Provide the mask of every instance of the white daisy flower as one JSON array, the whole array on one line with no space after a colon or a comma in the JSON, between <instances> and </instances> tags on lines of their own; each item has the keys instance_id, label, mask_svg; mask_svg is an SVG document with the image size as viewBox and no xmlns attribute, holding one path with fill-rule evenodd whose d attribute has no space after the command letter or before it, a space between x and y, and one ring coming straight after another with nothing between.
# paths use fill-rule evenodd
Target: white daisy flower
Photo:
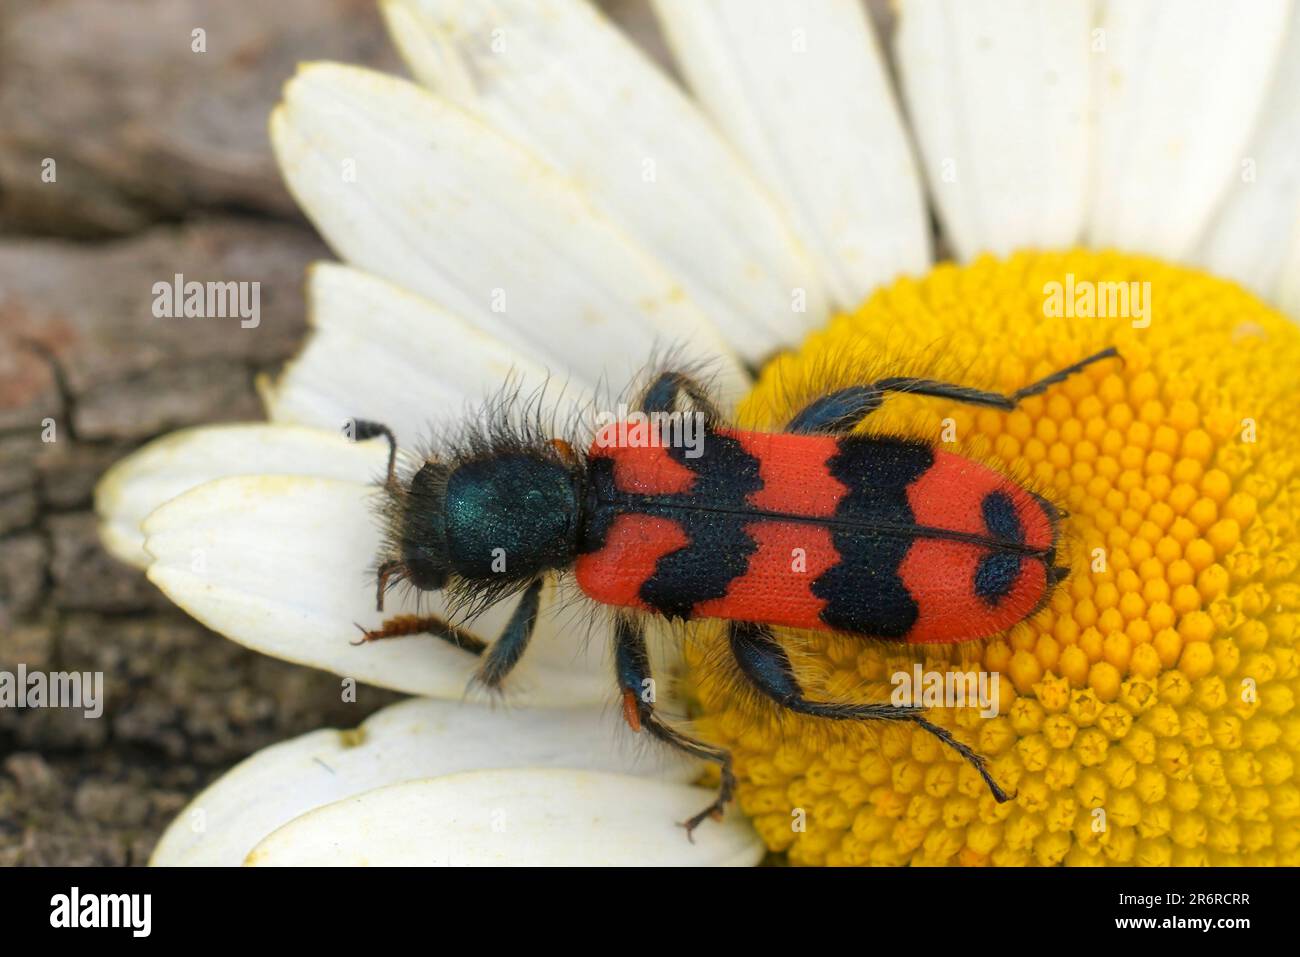
<instances>
[{"instance_id":1,"label":"white daisy flower","mask_svg":"<svg viewBox=\"0 0 1300 957\"><path fill-rule=\"evenodd\" d=\"M864 8L855 0L653 0L690 96L584 0L383 0L383 13L415 81L336 63L307 64L289 81L269 123L276 155L293 194L342 262L314 265L307 279L312 332L300 355L263 390L269 422L188 429L152 443L111 469L96 491L104 543L206 626L260 652L419 697L379 712L354 731L319 731L256 753L198 796L160 841L155 864L440 863L753 864L765 848L738 810L686 837L676 824L711 800L694 765L629 748L609 709L614 687L605 649L549 601L530 649L508 681L509 712L463 697L479 659L428 635L356 646L356 626L379 627L371 569L382 535L371 506L388 452L383 442L348 442L340 428L355 418L387 423L405 448L515 377L527 388L555 376L567 384L560 406L576 408L635 374L667 342L713 364L725 397L742 395L753 368L902 274L923 274L934 262L930 211L941 225L940 249L959 261L1031 247L1112 246L1206 267L1300 316L1300 13L1287 0L1259 0L1247 10L1210 0L900 0L888 63ZM510 610L495 607L473 623L476 633L496 635Z\"/></svg>"}]
</instances>

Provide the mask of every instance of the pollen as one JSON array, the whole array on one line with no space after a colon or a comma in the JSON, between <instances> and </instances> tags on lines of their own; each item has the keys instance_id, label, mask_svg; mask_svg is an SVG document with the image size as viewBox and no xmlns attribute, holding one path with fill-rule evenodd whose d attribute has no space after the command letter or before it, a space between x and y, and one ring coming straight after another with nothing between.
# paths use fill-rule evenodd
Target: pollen
<instances>
[{"instance_id":1,"label":"pollen","mask_svg":"<svg viewBox=\"0 0 1300 957\"><path fill-rule=\"evenodd\" d=\"M1006 393L1113 344L1125 361L1099 363L1006 413L911 395L891 396L863 427L872 432L919 437L1010 474L1063 509L1060 558L1071 571L1037 613L1000 636L956 645L888 645L829 633L780 631L808 698L838 701L889 701L899 675L926 672L995 676L993 700L931 706L929 717L987 757L992 774L1015 799L999 806L972 767L931 736L908 725L840 725L766 709L725 666L718 629L703 624L686 652L702 735L734 750L740 804L770 848L796 865L1300 865L1300 655L1300 385L1300 327L1233 284L1150 258L1077 250L941 265L921 279L900 279L769 365L739 413L743 427L776 429L811 395L889 375L920 375ZM1061 307L1061 289L1080 297Z\"/></svg>"}]
</instances>

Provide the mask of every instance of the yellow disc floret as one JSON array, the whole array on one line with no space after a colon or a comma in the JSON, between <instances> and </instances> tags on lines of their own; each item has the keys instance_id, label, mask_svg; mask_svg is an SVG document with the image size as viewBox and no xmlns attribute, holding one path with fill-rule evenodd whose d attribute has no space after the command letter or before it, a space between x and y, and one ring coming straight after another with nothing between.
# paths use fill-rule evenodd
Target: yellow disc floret
<instances>
[{"instance_id":1,"label":"yellow disc floret","mask_svg":"<svg viewBox=\"0 0 1300 957\"><path fill-rule=\"evenodd\" d=\"M763 707L726 666L716 626L702 626L687 654L705 736L734 749L739 801L770 847L797 864L1135 865L1300 864L1300 673L1295 642L1300 629L1300 371L1300 328L1235 285L1149 258L1072 250L939 266L923 279L901 279L770 365L740 411L743 426L777 429L810 394L887 375L923 375L1005 393L1113 344L1125 361L1100 363L1007 413L910 395L892 396L870 417L869 430L910 435L986 461L1049 498L1067 512L1061 532L1070 574L1039 613L1000 637L952 646L894 646L826 633L781 631L806 693L817 700L889 701L899 673L914 671L998 676L993 706L934 707L929 716L986 756L995 778L1017 797L999 806L972 767L930 735L907 724L845 729Z\"/></svg>"}]
</instances>

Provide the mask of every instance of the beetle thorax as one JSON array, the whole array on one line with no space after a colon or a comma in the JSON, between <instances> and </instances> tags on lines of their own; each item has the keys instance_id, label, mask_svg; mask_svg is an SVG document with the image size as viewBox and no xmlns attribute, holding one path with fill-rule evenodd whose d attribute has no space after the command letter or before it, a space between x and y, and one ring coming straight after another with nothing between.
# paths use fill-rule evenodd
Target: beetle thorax
<instances>
[{"instance_id":1,"label":"beetle thorax","mask_svg":"<svg viewBox=\"0 0 1300 957\"><path fill-rule=\"evenodd\" d=\"M560 463L524 452L495 454L460 464L448 476L444 508L447 551L452 569L463 578L474 580L494 580L522 578L569 565L573 560L578 524L578 499L571 472Z\"/></svg>"}]
</instances>

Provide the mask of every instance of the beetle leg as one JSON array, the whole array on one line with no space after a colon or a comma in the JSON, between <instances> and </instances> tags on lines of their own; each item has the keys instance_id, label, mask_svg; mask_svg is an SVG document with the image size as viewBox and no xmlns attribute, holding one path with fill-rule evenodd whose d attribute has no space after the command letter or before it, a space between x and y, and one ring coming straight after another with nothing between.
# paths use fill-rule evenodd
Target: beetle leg
<instances>
[{"instance_id":1,"label":"beetle leg","mask_svg":"<svg viewBox=\"0 0 1300 957\"><path fill-rule=\"evenodd\" d=\"M655 416L668 416L677 414L677 401L679 394L685 394L690 401L694 414L702 419L702 425L705 432L715 430L722 422L722 415L712 402L704 386L692 378L680 372L666 371L659 374L643 394L640 404L642 412L651 417L652 424L657 423L658 441L666 448L672 444L671 437L664 433L670 426L661 419L656 420Z\"/></svg>"},{"instance_id":2,"label":"beetle leg","mask_svg":"<svg viewBox=\"0 0 1300 957\"><path fill-rule=\"evenodd\" d=\"M908 393L948 399L958 402L1009 411L1014 410L1023 399L1040 394L1090 365L1101 360L1119 357L1117 349L1110 347L1043 378L1010 394L996 393L929 379L910 377L891 377L868 384L838 390L815 400L799 411L786 427L788 431L798 433L843 433L851 431L868 415L881 405L887 393Z\"/></svg>"},{"instance_id":3,"label":"beetle leg","mask_svg":"<svg viewBox=\"0 0 1300 957\"><path fill-rule=\"evenodd\" d=\"M380 629L368 630L358 625L363 637L353 644L363 644L387 638L430 634L484 659L475 680L495 691L521 658L533 633L538 617L542 579L538 578L529 585L498 639L490 644L471 632L451 624L442 618L430 615L407 615L386 619Z\"/></svg>"},{"instance_id":4,"label":"beetle leg","mask_svg":"<svg viewBox=\"0 0 1300 957\"><path fill-rule=\"evenodd\" d=\"M540 596L543 580L537 577L527 588L498 639L489 648L477 673L476 680L491 690L497 690L505 678L521 658L535 629L539 614Z\"/></svg>"},{"instance_id":5,"label":"beetle leg","mask_svg":"<svg viewBox=\"0 0 1300 957\"><path fill-rule=\"evenodd\" d=\"M820 433L829 434L850 432L864 419L882 404L885 395L873 384L850 387L832 392L813 401L799 411L787 424L787 432L810 434Z\"/></svg>"},{"instance_id":6,"label":"beetle leg","mask_svg":"<svg viewBox=\"0 0 1300 957\"><path fill-rule=\"evenodd\" d=\"M386 619L380 629L368 630L358 625L363 637L353 644L363 644L387 638L430 634L484 659L475 680L495 691L521 658L534 631L538 617L542 579L538 578L529 585L498 639L490 644L469 631L451 624L442 618L430 615L407 615Z\"/></svg>"},{"instance_id":7,"label":"beetle leg","mask_svg":"<svg viewBox=\"0 0 1300 957\"><path fill-rule=\"evenodd\" d=\"M913 722L951 747L978 771L999 804L1011 799L987 771L985 759L971 748L955 739L949 731L925 719L921 709L901 707L887 704L824 703L807 700L798 683L787 655L766 626L743 622L732 622L729 627L729 639L733 655L741 670L757 690L783 707L796 713L837 720L897 720Z\"/></svg>"},{"instance_id":8,"label":"beetle leg","mask_svg":"<svg viewBox=\"0 0 1300 957\"><path fill-rule=\"evenodd\" d=\"M475 655L481 655L488 646L485 641L468 631L448 623L445 619L430 615L402 615L385 619L380 628L369 630L358 624L357 628L362 632L362 638L352 643L358 645L389 638L430 634Z\"/></svg>"},{"instance_id":9,"label":"beetle leg","mask_svg":"<svg viewBox=\"0 0 1300 957\"><path fill-rule=\"evenodd\" d=\"M616 622L616 647L615 652L617 676L624 700L624 716L633 731L646 730L654 737L693 757L718 764L721 774L721 783L715 802L683 823L689 838L697 826L707 818L720 819L727 804L731 801L735 783L730 752L704 743L681 733L664 722L654 710L654 696L643 625L629 616L619 616Z\"/></svg>"},{"instance_id":10,"label":"beetle leg","mask_svg":"<svg viewBox=\"0 0 1300 957\"><path fill-rule=\"evenodd\" d=\"M683 392L690 400L697 412L702 413L710 427L722 421L722 415L713 403L706 388L694 379L680 372L666 371L659 374L645 391L640 402L641 410L648 414L659 413L669 413L675 411L677 396Z\"/></svg>"}]
</instances>

